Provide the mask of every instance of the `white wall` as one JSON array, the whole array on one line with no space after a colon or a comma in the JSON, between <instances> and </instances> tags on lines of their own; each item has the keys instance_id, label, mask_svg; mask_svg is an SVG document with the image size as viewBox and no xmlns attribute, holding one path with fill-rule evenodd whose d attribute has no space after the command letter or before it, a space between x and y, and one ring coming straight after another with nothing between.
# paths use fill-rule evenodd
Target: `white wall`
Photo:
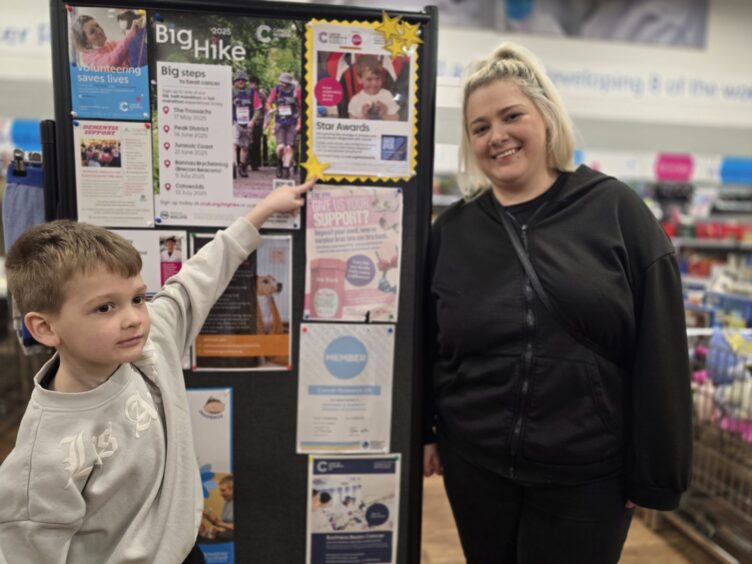
<instances>
[{"instance_id":1,"label":"white wall","mask_svg":"<svg viewBox=\"0 0 752 564\"><path fill-rule=\"evenodd\" d=\"M519 41L537 54L553 77L569 77L588 74L590 81L579 85L559 81L559 89L582 135L581 145L592 148L669 150L738 155L752 155L752 22L752 3L747 0L711 0L706 50L568 38L537 36L453 28L441 29L439 44L439 68L445 73L437 80L437 143L456 144L459 138L461 84L456 72L472 61L485 56L503 40ZM606 92L594 78L621 78L621 83Z\"/></svg>"}]
</instances>

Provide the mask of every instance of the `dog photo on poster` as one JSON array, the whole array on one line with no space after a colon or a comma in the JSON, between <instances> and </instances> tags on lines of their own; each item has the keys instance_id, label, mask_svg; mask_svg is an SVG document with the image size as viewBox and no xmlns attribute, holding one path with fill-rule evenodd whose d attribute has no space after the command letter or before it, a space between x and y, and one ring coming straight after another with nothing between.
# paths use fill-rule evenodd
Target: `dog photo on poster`
<instances>
[{"instance_id":1,"label":"dog photo on poster","mask_svg":"<svg viewBox=\"0 0 752 564\"><path fill-rule=\"evenodd\" d=\"M193 370L232 371L263 370L291 370L290 340L292 249L292 240L290 236L264 236L262 246L241 264L227 288L212 309L195 341L193 364ZM209 234L194 234L192 238L194 255L214 237Z\"/></svg>"}]
</instances>

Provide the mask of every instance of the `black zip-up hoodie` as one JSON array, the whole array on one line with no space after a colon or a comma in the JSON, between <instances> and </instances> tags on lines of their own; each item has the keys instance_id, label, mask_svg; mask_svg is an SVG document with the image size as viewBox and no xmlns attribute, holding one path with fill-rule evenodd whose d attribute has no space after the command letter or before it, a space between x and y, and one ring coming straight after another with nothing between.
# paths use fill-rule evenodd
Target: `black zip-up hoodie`
<instances>
[{"instance_id":1,"label":"black zip-up hoodie","mask_svg":"<svg viewBox=\"0 0 752 564\"><path fill-rule=\"evenodd\" d=\"M428 351L430 381L426 383L425 442L433 441L433 427L469 461L524 483L573 484L594 480L616 472L624 472L627 498L642 506L664 510L675 508L689 481L691 462L691 394L681 281L670 240L637 194L621 182L581 165L537 212L525 229L528 255L557 310L586 337L609 353L607 358L582 345L556 321L532 289L503 226L491 190L470 202L458 202L443 213L433 225L429 260Z\"/></svg>"}]
</instances>

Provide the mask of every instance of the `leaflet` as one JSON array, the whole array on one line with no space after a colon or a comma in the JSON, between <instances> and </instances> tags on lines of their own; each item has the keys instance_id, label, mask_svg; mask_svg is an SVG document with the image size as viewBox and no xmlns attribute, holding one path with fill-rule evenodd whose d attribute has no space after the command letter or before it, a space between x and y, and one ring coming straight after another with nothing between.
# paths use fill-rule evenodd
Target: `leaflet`
<instances>
[{"instance_id":1,"label":"leaflet","mask_svg":"<svg viewBox=\"0 0 752 564\"><path fill-rule=\"evenodd\" d=\"M152 140L150 123L73 120L73 127L76 156L75 168L78 220L108 227L152 227L154 223L154 206L152 190Z\"/></svg>"},{"instance_id":2,"label":"leaflet","mask_svg":"<svg viewBox=\"0 0 752 564\"><path fill-rule=\"evenodd\" d=\"M155 99L153 113L156 142L158 178L155 202L157 221L163 225L226 226L253 207L276 187L275 181L296 181L292 165L283 171L273 145L275 118L265 114L265 102L272 94L281 75L300 77L300 38L296 28L297 22L243 17L230 18L193 13L167 12L155 15L151 22L155 41ZM301 220L299 214L276 214L265 224L266 228L300 228ZM296 132L295 128L287 135L293 147L297 147Z\"/></svg>"},{"instance_id":3,"label":"leaflet","mask_svg":"<svg viewBox=\"0 0 752 564\"><path fill-rule=\"evenodd\" d=\"M385 36L376 23L357 23L313 22L307 28L307 77L313 87L308 93L309 153L314 154L319 162L328 164L324 179L337 179L361 177L396 180L408 179L415 174L416 158L416 82L417 50L402 49L403 42Z\"/></svg>"},{"instance_id":4,"label":"leaflet","mask_svg":"<svg viewBox=\"0 0 752 564\"><path fill-rule=\"evenodd\" d=\"M147 287L147 294L151 297L159 291L168 278L178 273L187 257L187 235L185 231L124 230L118 229L111 229L128 240L139 252L142 260L141 276Z\"/></svg>"},{"instance_id":5,"label":"leaflet","mask_svg":"<svg viewBox=\"0 0 752 564\"><path fill-rule=\"evenodd\" d=\"M307 511L307 531L306 564L330 564L344 562L351 564L391 564L396 562L400 488L400 456L396 454L380 456L363 456L340 458L309 456L309 491Z\"/></svg>"},{"instance_id":6,"label":"leaflet","mask_svg":"<svg viewBox=\"0 0 752 564\"><path fill-rule=\"evenodd\" d=\"M306 240L307 259L304 314L304 319L328 320L397 322L398 314L398 292L400 276L403 189L347 186L332 188L318 186L307 195Z\"/></svg>"},{"instance_id":7,"label":"leaflet","mask_svg":"<svg viewBox=\"0 0 752 564\"><path fill-rule=\"evenodd\" d=\"M193 366L194 371L209 370L214 371L291 370L291 341L290 337L292 261L292 238L288 236L265 236L261 247L247 258L237 270L227 288L212 308L195 342ZM194 254L214 237L207 234L194 234L193 240Z\"/></svg>"},{"instance_id":8,"label":"leaflet","mask_svg":"<svg viewBox=\"0 0 752 564\"><path fill-rule=\"evenodd\" d=\"M192 426L194 445L199 466L204 500L204 508L198 533L197 544L205 556L207 562L220 562L224 564L235 564L234 545L234 488L232 440L232 388L196 388L187 390L188 402Z\"/></svg>"},{"instance_id":9,"label":"leaflet","mask_svg":"<svg viewBox=\"0 0 752 564\"><path fill-rule=\"evenodd\" d=\"M315 324L302 323L300 330L300 355L297 430L297 453L359 453L388 452L390 443L395 325Z\"/></svg>"},{"instance_id":10,"label":"leaflet","mask_svg":"<svg viewBox=\"0 0 752 564\"><path fill-rule=\"evenodd\" d=\"M145 27L145 11L141 9L121 9L68 6L69 67L73 116L79 118L93 118L144 121L150 117L147 33Z\"/></svg>"}]
</instances>

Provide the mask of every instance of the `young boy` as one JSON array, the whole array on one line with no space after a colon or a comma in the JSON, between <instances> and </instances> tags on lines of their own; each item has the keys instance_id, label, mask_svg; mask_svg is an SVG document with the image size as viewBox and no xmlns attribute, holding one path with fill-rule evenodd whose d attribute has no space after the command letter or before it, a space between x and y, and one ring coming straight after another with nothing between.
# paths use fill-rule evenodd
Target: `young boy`
<instances>
[{"instance_id":1,"label":"young boy","mask_svg":"<svg viewBox=\"0 0 752 564\"><path fill-rule=\"evenodd\" d=\"M383 79L382 73L383 69L381 62L375 56L362 56L356 64L357 73L363 87L360 91L351 98L348 107L348 112L351 118L360 119L377 119L394 121L399 119L399 106L390 92L382 87Z\"/></svg>"},{"instance_id":2,"label":"young boy","mask_svg":"<svg viewBox=\"0 0 752 564\"><path fill-rule=\"evenodd\" d=\"M124 239L100 227L63 220L32 227L15 242L6 259L10 292L24 315L24 322L37 341L58 351L34 378L35 388L20 427L16 445L0 469L0 552L10 563L123 562L179 564L190 554L204 561L194 545L203 509L202 489L194 451L181 360L238 266L262 243L258 230L272 213L294 211L302 206L305 192L316 182L314 177L302 186L277 188L246 215L221 232L174 275L147 305L139 253Z\"/></svg>"}]
</instances>

